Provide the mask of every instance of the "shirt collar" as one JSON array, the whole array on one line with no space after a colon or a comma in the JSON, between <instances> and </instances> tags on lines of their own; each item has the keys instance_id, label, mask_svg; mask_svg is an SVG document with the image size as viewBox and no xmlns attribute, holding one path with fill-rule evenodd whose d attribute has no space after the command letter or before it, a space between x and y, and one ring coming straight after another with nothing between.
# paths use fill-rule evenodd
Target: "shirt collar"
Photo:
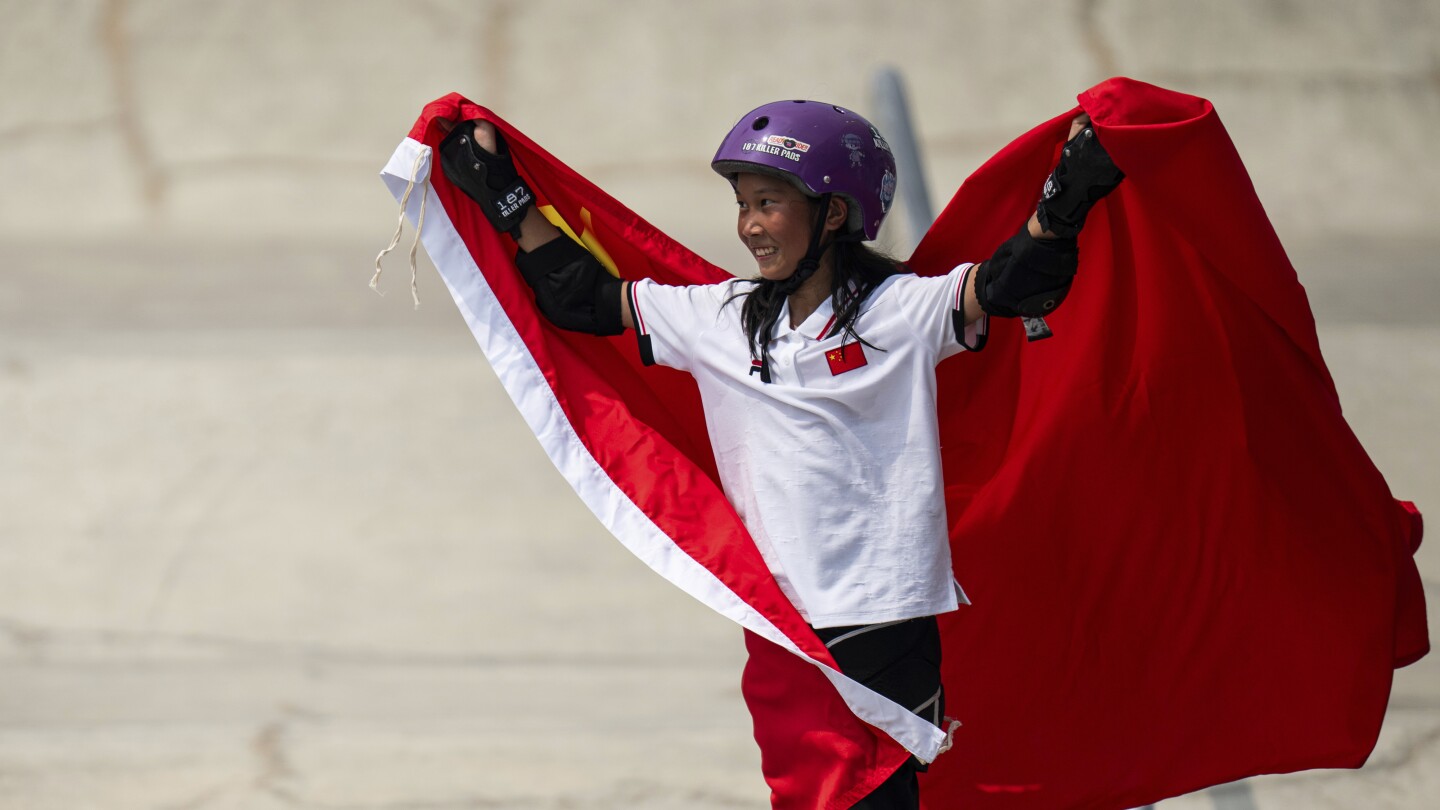
<instances>
[{"instance_id":1,"label":"shirt collar","mask_svg":"<svg viewBox=\"0 0 1440 810\"><path fill-rule=\"evenodd\" d=\"M828 295L797 329L790 326L790 322L788 297L783 304L773 334L774 341L795 333L809 341L817 341L834 331L834 313L832 300Z\"/></svg>"}]
</instances>

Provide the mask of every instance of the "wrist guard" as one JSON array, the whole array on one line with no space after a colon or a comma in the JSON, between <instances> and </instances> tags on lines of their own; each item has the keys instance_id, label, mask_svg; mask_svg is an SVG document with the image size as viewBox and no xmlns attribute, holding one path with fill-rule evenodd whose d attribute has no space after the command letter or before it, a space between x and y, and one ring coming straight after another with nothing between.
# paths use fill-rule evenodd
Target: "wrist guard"
<instances>
[{"instance_id":1,"label":"wrist guard","mask_svg":"<svg viewBox=\"0 0 1440 810\"><path fill-rule=\"evenodd\" d=\"M1060 160L1045 185L1037 207L1037 217L1043 229L1062 238L1072 238L1078 234L1090 209L1119 184L1125 175L1115 165L1096 137L1092 127L1086 127L1064 146Z\"/></svg>"},{"instance_id":2,"label":"wrist guard","mask_svg":"<svg viewBox=\"0 0 1440 810\"><path fill-rule=\"evenodd\" d=\"M604 336L620 334L624 331L621 315L621 294L623 282L610 274L589 252L571 239L562 235L530 252L520 252L515 260L522 276L535 292L537 305L543 316L562 329Z\"/></svg>"},{"instance_id":3,"label":"wrist guard","mask_svg":"<svg viewBox=\"0 0 1440 810\"><path fill-rule=\"evenodd\" d=\"M450 182L479 204L485 215L495 229L518 239L520 223L534 202L534 195L525 180L519 176L504 140L497 129L497 153L493 154L478 146L474 141L475 120L458 124L440 145L440 162L445 175Z\"/></svg>"},{"instance_id":4,"label":"wrist guard","mask_svg":"<svg viewBox=\"0 0 1440 810\"><path fill-rule=\"evenodd\" d=\"M1035 317L1047 315L1055 310L1068 294L1078 266L1078 249L1075 239L1034 239L1025 227L1020 232L1002 244L991 258L983 263L976 272L975 291L982 310L988 314L1003 317Z\"/></svg>"}]
</instances>

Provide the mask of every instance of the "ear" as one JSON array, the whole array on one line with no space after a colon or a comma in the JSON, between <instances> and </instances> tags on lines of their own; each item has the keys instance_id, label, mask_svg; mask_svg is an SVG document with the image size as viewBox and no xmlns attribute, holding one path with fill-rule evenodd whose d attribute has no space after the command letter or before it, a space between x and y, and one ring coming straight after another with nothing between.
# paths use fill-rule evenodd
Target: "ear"
<instances>
[{"instance_id":1,"label":"ear","mask_svg":"<svg viewBox=\"0 0 1440 810\"><path fill-rule=\"evenodd\" d=\"M843 230L848 222L848 201L838 196L832 196L829 202L829 207L826 214L824 226L827 231Z\"/></svg>"}]
</instances>

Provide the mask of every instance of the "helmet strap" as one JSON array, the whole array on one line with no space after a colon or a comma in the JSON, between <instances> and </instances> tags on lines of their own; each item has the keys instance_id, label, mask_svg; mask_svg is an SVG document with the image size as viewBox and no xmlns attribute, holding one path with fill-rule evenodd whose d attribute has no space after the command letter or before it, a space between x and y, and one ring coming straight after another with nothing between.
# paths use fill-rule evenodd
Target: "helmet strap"
<instances>
[{"instance_id":1,"label":"helmet strap","mask_svg":"<svg viewBox=\"0 0 1440 810\"><path fill-rule=\"evenodd\" d=\"M838 234L828 242L823 242L825 231L824 226L833 193L823 193L819 199L818 212L806 253L797 265L795 272L788 278L775 283L776 305L762 327L759 371L762 383L771 383L769 346L780 312L780 303L799 290L802 285L818 271L823 255L839 241L863 241L864 233L854 232Z\"/></svg>"},{"instance_id":2,"label":"helmet strap","mask_svg":"<svg viewBox=\"0 0 1440 810\"><path fill-rule=\"evenodd\" d=\"M807 251L798 264L796 270L790 277L778 282L778 292L786 298L798 291L803 284L818 271L822 257L836 240L822 244L825 232L824 225L828 213L830 201L833 195L829 193L820 195L817 217L812 228L812 232Z\"/></svg>"}]
</instances>

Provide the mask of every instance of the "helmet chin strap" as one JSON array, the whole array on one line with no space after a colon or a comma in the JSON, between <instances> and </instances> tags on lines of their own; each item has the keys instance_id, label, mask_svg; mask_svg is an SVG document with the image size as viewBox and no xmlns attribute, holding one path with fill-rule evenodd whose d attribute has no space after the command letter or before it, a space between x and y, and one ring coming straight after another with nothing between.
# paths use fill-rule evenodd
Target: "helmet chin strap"
<instances>
[{"instance_id":1,"label":"helmet chin strap","mask_svg":"<svg viewBox=\"0 0 1440 810\"><path fill-rule=\"evenodd\" d=\"M812 232L806 254L802 258L791 276L777 283L777 291L786 298L798 291L803 284L817 272L825 252L838 241L845 241L850 235L838 235L828 243L821 244L825 233L824 225L829 209L829 204L833 195L825 192L819 199L818 213Z\"/></svg>"},{"instance_id":2,"label":"helmet chin strap","mask_svg":"<svg viewBox=\"0 0 1440 810\"><path fill-rule=\"evenodd\" d=\"M772 383L768 345L773 335L780 311L779 303L795 293L818 271L823 256L836 242L849 241L863 241L864 234L859 232L839 234L826 243L821 244L825 233L824 225L832 194L821 194L819 211L805 256L800 261L791 276L774 283L774 290L780 297L776 303L774 311L769 314L761 329L761 352L759 368L761 382L767 384Z\"/></svg>"}]
</instances>

